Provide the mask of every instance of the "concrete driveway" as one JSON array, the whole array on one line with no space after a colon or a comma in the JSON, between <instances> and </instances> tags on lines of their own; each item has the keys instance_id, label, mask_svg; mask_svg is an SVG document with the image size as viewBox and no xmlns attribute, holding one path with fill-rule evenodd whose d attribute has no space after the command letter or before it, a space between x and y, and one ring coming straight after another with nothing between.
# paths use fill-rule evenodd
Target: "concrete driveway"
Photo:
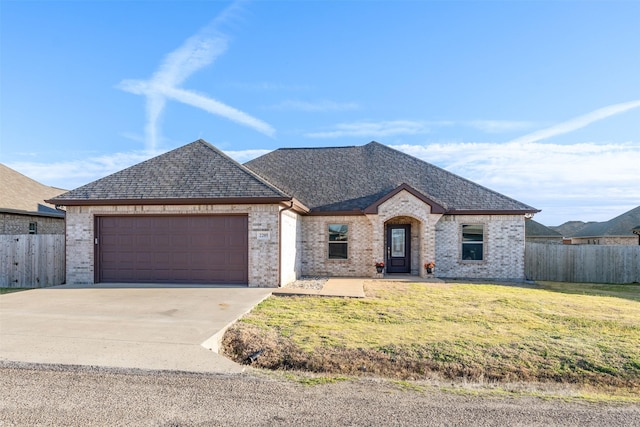
<instances>
[{"instance_id":1,"label":"concrete driveway","mask_svg":"<svg viewBox=\"0 0 640 427\"><path fill-rule=\"evenodd\" d=\"M226 327L271 294L271 289L221 286L109 285L95 285L83 287L66 285L0 295L0 360L33 363L44 363L201 372L233 373L242 372L243 367L216 353L218 341Z\"/></svg>"}]
</instances>

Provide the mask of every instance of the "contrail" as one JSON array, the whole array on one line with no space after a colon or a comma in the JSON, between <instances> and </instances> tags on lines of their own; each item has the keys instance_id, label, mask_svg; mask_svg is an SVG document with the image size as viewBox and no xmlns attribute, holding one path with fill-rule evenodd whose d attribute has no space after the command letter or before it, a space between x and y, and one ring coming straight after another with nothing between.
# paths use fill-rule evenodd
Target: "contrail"
<instances>
[{"instance_id":1,"label":"contrail","mask_svg":"<svg viewBox=\"0 0 640 427\"><path fill-rule=\"evenodd\" d=\"M528 134L508 142L521 144L534 142L550 138L554 136L565 134L584 127L594 122L604 119L608 117L628 111L632 109L640 107L640 100L637 100L628 102L616 104L601 108L584 115L580 116L559 124Z\"/></svg>"},{"instance_id":2,"label":"contrail","mask_svg":"<svg viewBox=\"0 0 640 427\"><path fill-rule=\"evenodd\" d=\"M149 80L123 80L116 86L121 90L140 95L146 96L146 113L145 136L148 151L155 151L158 145L160 134L159 128L162 115L168 99L175 100L223 117L254 129L271 137L275 134L275 129L267 123L239 110L201 94L179 87L190 75L213 62L226 51L228 43L227 37L216 29L233 13L238 3L234 3L217 16L211 23L196 34L188 39L177 49L167 55L156 72L154 72Z\"/></svg>"}]
</instances>

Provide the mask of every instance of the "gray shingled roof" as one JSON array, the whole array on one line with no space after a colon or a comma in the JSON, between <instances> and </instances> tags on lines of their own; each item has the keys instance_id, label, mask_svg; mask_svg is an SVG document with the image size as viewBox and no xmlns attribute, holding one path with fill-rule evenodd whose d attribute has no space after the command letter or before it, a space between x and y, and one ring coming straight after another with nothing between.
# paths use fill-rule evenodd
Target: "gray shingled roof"
<instances>
[{"instance_id":1,"label":"gray shingled roof","mask_svg":"<svg viewBox=\"0 0 640 427\"><path fill-rule=\"evenodd\" d=\"M64 211L55 210L53 206L46 206L44 200L64 193L66 190L42 184L12 169L5 165L0 164L0 209L5 209L18 211L59 215L64 216Z\"/></svg>"},{"instance_id":2,"label":"gray shingled roof","mask_svg":"<svg viewBox=\"0 0 640 427\"><path fill-rule=\"evenodd\" d=\"M344 211L363 210L403 184L408 185L448 211L538 212L534 208L460 177L443 169L376 142L372 142L363 146L347 147L278 149L246 163L246 166L283 191L299 200L313 211Z\"/></svg>"},{"instance_id":3,"label":"gray shingled roof","mask_svg":"<svg viewBox=\"0 0 640 427\"><path fill-rule=\"evenodd\" d=\"M268 199L291 200L287 195L203 140L199 140L135 165L51 199L55 204L81 204L85 201L102 201L154 199L176 200L181 199Z\"/></svg>"},{"instance_id":4,"label":"gray shingled roof","mask_svg":"<svg viewBox=\"0 0 640 427\"><path fill-rule=\"evenodd\" d=\"M540 223L531 219L526 221L525 222L525 237L546 237L563 238L562 234Z\"/></svg>"},{"instance_id":5,"label":"gray shingled roof","mask_svg":"<svg viewBox=\"0 0 640 427\"><path fill-rule=\"evenodd\" d=\"M570 236L572 237L589 237L612 236L632 236L634 235L632 231L637 224L640 223L640 206L637 207L614 218L605 222L596 222L588 223L582 228Z\"/></svg>"}]
</instances>

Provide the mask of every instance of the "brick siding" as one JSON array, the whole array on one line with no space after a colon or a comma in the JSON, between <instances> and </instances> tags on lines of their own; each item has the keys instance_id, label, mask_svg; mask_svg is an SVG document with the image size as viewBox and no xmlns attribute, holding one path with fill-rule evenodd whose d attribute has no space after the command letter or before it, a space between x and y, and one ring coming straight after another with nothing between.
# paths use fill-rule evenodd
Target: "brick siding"
<instances>
[{"instance_id":1,"label":"brick siding","mask_svg":"<svg viewBox=\"0 0 640 427\"><path fill-rule=\"evenodd\" d=\"M248 214L248 229L249 250L248 259L249 287L278 287L278 262L279 258L278 239L278 220L280 207L276 205L169 205L165 206L155 205L120 205L118 206L69 206L67 212L67 245L66 249L67 265L67 284L94 284L94 219L96 215L108 215L205 214ZM257 238L258 233L268 232L269 239L262 240Z\"/></svg>"},{"instance_id":2,"label":"brick siding","mask_svg":"<svg viewBox=\"0 0 640 427\"><path fill-rule=\"evenodd\" d=\"M65 234L65 218L31 215L7 213L0 213L0 234L5 235L10 235L29 234L29 224L33 222L37 224L37 234Z\"/></svg>"},{"instance_id":3,"label":"brick siding","mask_svg":"<svg viewBox=\"0 0 640 427\"><path fill-rule=\"evenodd\" d=\"M249 231L249 287L274 287L287 284L302 276L375 277L375 261L386 261L386 226L390 224L411 224L411 275L425 276L424 262L436 261L435 276L446 278L477 278L513 280L522 280L524 276L524 217L520 215L444 215L431 213L431 207L405 190L380 205L377 214L337 216L300 216L277 205L190 205L150 206L142 205L120 206L69 206L67 213L67 282L75 284L94 284L94 216L99 215L182 214L247 214ZM461 228L462 224L484 224L484 260L475 262L463 261L461 257ZM328 224L345 224L349 226L348 239L348 260L328 259ZM268 239L258 239L259 232ZM281 249L277 241L281 232ZM278 226L280 217L283 223Z\"/></svg>"},{"instance_id":4,"label":"brick siding","mask_svg":"<svg viewBox=\"0 0 640 427\"><path fill-rule=\"evenodd\" d=\"M584 244L597 245L639 245L639 239L637 235L632 235L630 236L613 236L591 237L571 237L571 244L580 245Z\"/></svg>"},{"instance_id":5,"label":"brick siding","mask_svg":"<svg viewBox=\"0 0 640 427\"><path fill-rule=\"evenodd\" d=\"M375 269L373 265L372 246L371 242L372 234L371 222L364 216L304 216L302 220L302 275L309 276L369 277ZM328 224L348 224L348 230L347 253L349 257L345 260L328 258Z\"/></svg>"},{"instance_id":6,"label":"brick siding","mask_svg":"<svg viewBox=\"0 0 640 427\"><path fill-rule=\"evenodd\" d=\"M524 280L524 254L525 248L524 225L524 217L520 215L444 215L436 226L436 271L438 277L451 278L467 278L513 280ZM484 224L484 244L482 261L462 261L462 236L461 227L466 224Z\"/></svg>"},{"instance_id":7,"label":"brick siding","mask_svg":"<svg viewBox=\"0 0 640 427\"><path fill-rule=\"evenodd\" d=\"M518 280L524 280L524 215L452 215L432 214L430 206L404 190L379 206L378 213L361 216L308 216L302 218L302 275L375 277L375 261L386 261L386 226L392 224L411 224L411 274L424 277L426 273L424 266L425 262L435 261L434 277L452 278ZM484 261L462 261L461 228L462 224L484 224ZM330 260L327 255L328 235L327 228L329 224L349 224L348 260Z\"/></svg>"}]
</instances>

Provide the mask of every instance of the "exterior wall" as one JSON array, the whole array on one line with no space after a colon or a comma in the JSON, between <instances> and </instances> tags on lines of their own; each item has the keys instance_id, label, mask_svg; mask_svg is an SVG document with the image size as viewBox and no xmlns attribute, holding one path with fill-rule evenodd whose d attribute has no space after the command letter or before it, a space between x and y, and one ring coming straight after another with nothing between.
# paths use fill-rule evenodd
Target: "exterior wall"
<instances>
[{"instance_id":1,"label":"exterior wall","mask_svg":"<svg viewBox=\"0 0 640 427\"><path fill-rule=\"evenodd\" d=\"M29 234L29 224L33 222L37 223L37 234L59 234L63 235L65 232L65 217L55 217L6 213L0 213L0 235L9 235Z\"/></svg>"},{"instance_id":2,"label":"exterior wall","mask_svg":"<svg viewBox=\"0 0 640 427\"><path fill-rule=\"evenodd\" d=\"M637 234L630 236L613 236L591 237L586 237L582 238L578 237L571 237L571 244L610 245L638 245L639 241Z\"/></svg>"},{"instance_id":3,"label":"exterior wall","mask_svg":"<svg viewBox=\"0 0 640 427\"><path fill-rule=\"evenodd\" d=\"M302 275L302 221L300 216L289 210L281 211L281 261L281 270L280 285L284 286L296 280Z\"/></svg>"},{"instance_id":4,"label":"exterior wall","mask_svg":"<svg viewBox=\"0 0 640 427\"><path fill-rule=\"evenodd\" d=\"M371 224L366 216L308 216L302 217L302 276L370 277L375 270L371 244L372 230ZM344 260L336 259L328 259L328 224L345 224L349 225L348 238L348 259Z\"/></svg>"},{"instance_id":5,"label":"exterior wall","mask_svg":"<svg viewBox=\"0 0 640 427\"><path fill-rule=\"evenodd\" d=\"M373 224L374 232L373 244L374 248L374 262L381 259L386 261L386 229L385 224L411 224L412 233L411 240L411 274L425 277L426 273L424 263L436 260L436 240L435 225L443 215L431 213L431 206L406 191L401 191L393 197L381 204L378 208L378 215L367 215ZM436 276L438 271L436 266Z\"/></svg>"},{"instance_id":6,"label":"exterior wall","mask_svg":"<svg viewBox=\"0 0 640 427\"><path fill-rule=\"evenodd\" d=\"M537 243L558 244L563 244L563 238L561 237L543 236L537 236L533 237L526 237L526 242L529 243Z\"/></svg>"},{"instance_id":7,"label":"exterior wall","mask_svg":"<svg viewBox=\"0 0 640 427\"><path fill-rule=\"evenodd\" d=\"M425 276L423 262L435 260L435 225L442 214L432 214L430 206L404 190L378 206L378 214L346 216L306 216L302 218L302 275L310 276L376 277L375 264L378 260L386 262L386 224L411 224L411 259L412 267L411 274ZM348 260L328 260L328 224L349 224Z\"/></svg>"},{"instance_id":8,"label":"exterior wall","mask_svg":"<svg viewBox=\"0 0 640 427\"><path fill-rule=\"evenodd\" d=\"M249 287L278 287L278 262L279 258L278 233L279 205L273 205L166 205L86 206L69 206L67 210L67 243L66 250L67 266L66 270L67 284L94 284L94 233L95 215L148 215L165 214L170 215L201 214L248 214L248 241L249 245L248 264Z\"/></svg>"},{"instance_id":9,"label":"exterior wall","mask_svg":"<svg viewBox=\"0 0 640 427\"><path fill-rule=\"evenodd\" d=\"M453 278L467 278L513 280L524 280L525 231L524 219L523 215L444 215L436 225L436 270L438 277ZM461 228L462 224L484 224L484 261L464 261L461 256L462 246Z\"/></svg>"}]
</instances>

